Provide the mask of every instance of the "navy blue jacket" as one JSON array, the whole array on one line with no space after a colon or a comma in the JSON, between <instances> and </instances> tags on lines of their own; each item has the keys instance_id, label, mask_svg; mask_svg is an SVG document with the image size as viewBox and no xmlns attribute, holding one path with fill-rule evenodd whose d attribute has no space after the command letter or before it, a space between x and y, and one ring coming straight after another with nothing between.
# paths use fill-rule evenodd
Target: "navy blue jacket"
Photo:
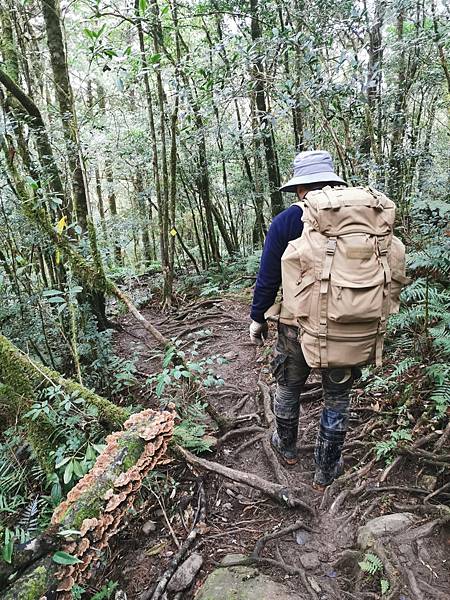
<instances>
[{"instance_id":1,"label":"navy blue jacket","mask_svg":"<svg viewBox=\"0 0 450 600\"><path fill-rule=\"evenodd\" d=\"M250 318L259 323L265 323L264 314L275 301L282 280L281 273L281 258L289 242L299 237L303 230L303 223L301 219L303 211L298 205L293 205L280 213L274 218L267 234L261 259L259 272L255 286Z\"/></svg>"}]
</instances>

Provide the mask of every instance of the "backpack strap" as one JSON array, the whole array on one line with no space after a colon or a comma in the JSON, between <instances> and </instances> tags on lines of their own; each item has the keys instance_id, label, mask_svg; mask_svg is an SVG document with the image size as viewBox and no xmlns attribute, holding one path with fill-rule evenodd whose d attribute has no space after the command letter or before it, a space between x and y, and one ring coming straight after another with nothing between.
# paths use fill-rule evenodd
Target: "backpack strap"
<instances>
[{"instance_id":1,"label":"backpack strap","mask_svg":"<svg viewBox=\"0 0 450 600\"><path fill-rule=\"evenodd\" d=\"M390 312L390 301L391 271L388 261L388 239L386 238L381 240L378 238L378 248L380 261L384 271L384 280L383 299L381 315L378 325L375 353L375 362L376 366L381 366L382 362L382 355L384 338L386 331L387 320Z\"/></svg>"},{"instance_id":2,"label":"backpack strap","mask_svg":"<svg viewBox=\"0 0 450 600\"><path fill-rule=\"evenodd\" d=\"M318 332L319 341L320 363L323 368L328 368L327 338L327 323L328 301L328 294L331 270L331 268L337 244L337 237L330 237L327 242L321 279L319 300L320 308L319 333Z\"/></svg>"}]
</instances>

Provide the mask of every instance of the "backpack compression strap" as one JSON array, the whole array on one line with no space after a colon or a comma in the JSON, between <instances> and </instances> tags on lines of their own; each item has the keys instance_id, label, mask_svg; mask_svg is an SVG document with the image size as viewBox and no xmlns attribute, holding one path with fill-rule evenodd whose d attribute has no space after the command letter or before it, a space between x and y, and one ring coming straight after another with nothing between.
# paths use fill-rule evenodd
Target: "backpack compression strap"
<instances>
[{"instance_id":1,"label":"backpack compression strap","mask_svg":"<svg viewBox=\"0 0 450 600\"><path fill-rule=\"evenodd\" d=\"M319 334L319 341L320 361L323 368L328 368L327 340L327 324L328 302L328 294L331 270L331 268L337 245L337 237L330 237L327 242L320 286L320 294L319 298L320 308Z\"/></svg>"},{"instance_id":2,"label":"backpack compression strap","mask_svg":"<svg viewBox=\"0 0 450 600\"><path fill-rule=\"evenodd\" d=\"M386 330L387 321L390 310L390 298L391 276L391 270L389 265L387 256L388 252L388 242L387 237L381 241L378 237L379 258L384 271L384 284L382 310L378 326L375 353L375 362L376 366L381 366L382 360L383 343Z\"/></svg>"}]
</instances>

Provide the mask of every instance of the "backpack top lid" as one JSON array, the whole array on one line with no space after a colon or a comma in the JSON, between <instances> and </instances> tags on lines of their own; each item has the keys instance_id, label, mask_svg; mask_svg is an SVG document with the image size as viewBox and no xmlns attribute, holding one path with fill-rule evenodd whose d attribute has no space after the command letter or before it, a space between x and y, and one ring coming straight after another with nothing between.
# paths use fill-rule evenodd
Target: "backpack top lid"
<instances>
[{"instance_id":1,"label":"backpack top lid","mask_svg":"<svg viewBox=\"0 0 450 600\"><path fill-rule=\"evenodd\" d=\"M312 228L326 236L336 236L354 233L366 233L372 235L383 236L392 234L395 217L395 203L382 193L370 187L333 187L327 186L319 190L315 190L307 193L303 201L304 205L304 213L302 219L305 223L309 223Z\"/></svg>"}]
</instances>

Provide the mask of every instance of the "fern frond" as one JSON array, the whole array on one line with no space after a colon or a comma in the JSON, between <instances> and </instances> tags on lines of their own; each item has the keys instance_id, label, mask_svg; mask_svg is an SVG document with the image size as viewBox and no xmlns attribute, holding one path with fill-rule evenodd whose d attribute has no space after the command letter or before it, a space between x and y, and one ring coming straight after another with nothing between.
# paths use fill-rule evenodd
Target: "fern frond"
<instances>
[{"instance_id":1,"label":"fern frond","mask_svg":"<svg viewBox=\"0 0 450 600\"><path fill-rule=\"evenodd\" d=\"M367 552L364 557L364 560L358 563L358 564L362 571L371 574L369 575L374 575L378 572L381 572L383 569L383 564L379 557L373 553Z\"/></svg>"},{"instance_id":2,"label":"fern frond","mask_svg":"<svg viewBox=\"0 0 450 600\"><path fill-rule=\"evenodd\" d=\"M402 376L414 366L420 363L416 358L408 357L399 362L396 367L389 377L390 380L398 378Z\"/></svg>"},{"instance_id":3,"label":"fern frond","mask_svg":"<svg viewBox=\"0 0 450 600\"><path fill-rule=\"evenodd\" d=\"M17 526L25 531L28 538L30 539L39 527L38 521L40 514L40 499L37 495L25 508L22 512L17 523Z\"/></svg>"}]
</instances>

